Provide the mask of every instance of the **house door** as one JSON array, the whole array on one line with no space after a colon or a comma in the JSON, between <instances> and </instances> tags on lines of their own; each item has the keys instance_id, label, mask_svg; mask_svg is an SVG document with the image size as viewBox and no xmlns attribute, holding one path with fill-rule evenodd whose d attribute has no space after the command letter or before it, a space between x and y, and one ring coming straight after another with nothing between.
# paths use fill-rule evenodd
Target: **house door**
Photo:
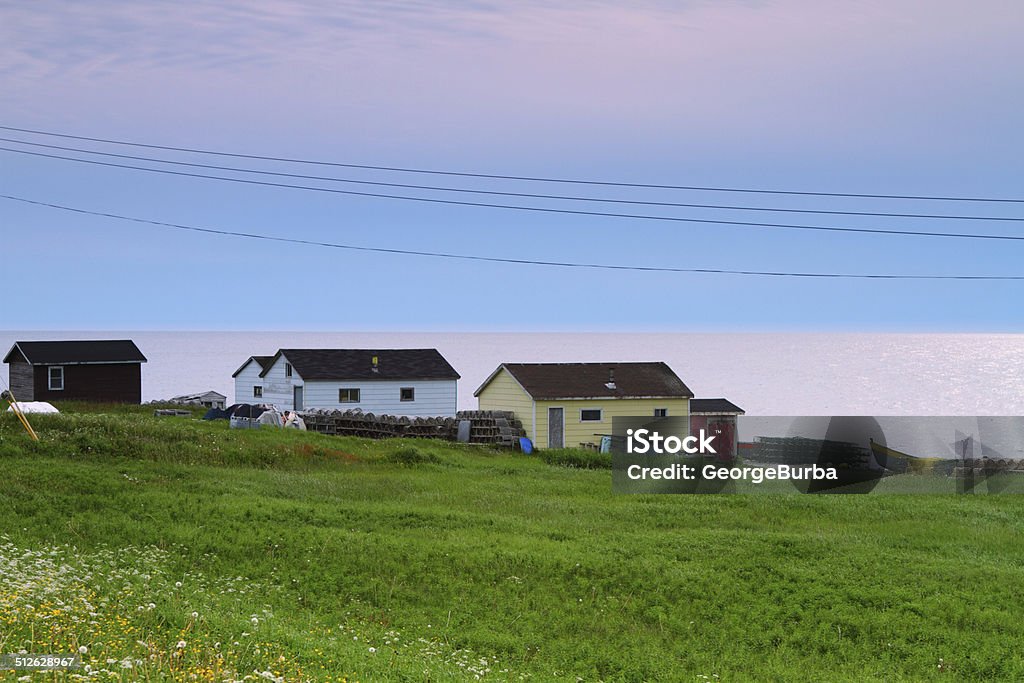
<instances>
[{"instance_id":1,"label":"house door","mask_svg":"<svg viewBox=\"0 0 1024 683\"><path fill-rule=\"evenodd\" d=\"M298 411L303 410L303 386L299 385L300 386L294 386L293 391L293 406L294 410Z\"/></svg>"},{"instance_id":2,"label":"house door","mask_svg":"<svg viewBox=\"0 0 1024 683\"><path fill-rule=\"evenodd\" d=\"M564 409L560 407L548 409L548 448L564 448Z\"/></svg>"}]
</instances>

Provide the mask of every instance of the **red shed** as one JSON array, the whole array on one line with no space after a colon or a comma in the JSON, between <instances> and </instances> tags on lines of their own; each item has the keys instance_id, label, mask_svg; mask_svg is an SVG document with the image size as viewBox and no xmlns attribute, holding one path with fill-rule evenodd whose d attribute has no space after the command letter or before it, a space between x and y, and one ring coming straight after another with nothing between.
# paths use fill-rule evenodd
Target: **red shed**
<instances>
[{"instance_id":1,"label":"red shed","mask_svg":"<svg viewBox=\"0 0 1024 683\"><path fill-rule=\"evenodd\" d=\"M718 460L731 461L736 457L738 444L737 417L746 414L744 410L724 398L702 399L694 398L689 401L690 411L690 424L691 434L697 435L702 428L708 434L714 435Z\"/></svg>"},{"instance_id":2,"label":"red shed","mask_svg":"<svg viewBox=\"0 0 1024 683\"><path fill-rule=\"evenodd\" d=\"M141 364L148 361L132 340L88 340L84 341L20 341L15 343L3 360L9 365L9 384L16 399L20 401L47 401L76 400L141 404Z\"/></svg>"}]
</instances>

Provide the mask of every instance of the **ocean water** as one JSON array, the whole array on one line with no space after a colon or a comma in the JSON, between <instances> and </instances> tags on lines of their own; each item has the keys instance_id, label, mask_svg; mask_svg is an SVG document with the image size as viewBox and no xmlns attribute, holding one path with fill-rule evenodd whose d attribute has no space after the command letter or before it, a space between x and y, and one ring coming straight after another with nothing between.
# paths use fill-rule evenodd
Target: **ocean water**
<instances>
[{"instance_id":1,"label":"ocean water","mask_svg":"<svg viewBox=\"0 0 1024 683\"><path fill-rule=\"evenodd\" d=\"M146 401L213 389L234 400L232 373L251 355L270 355L280 348L381 348L436 347L462 376L458 388L460 409L476 408L473 393L500 362L661 361L668 363L698 397L725 397L755 415L1024 415L1024 334L737 333L610 333L276 332L144 331L62 332L0 331L0 347L5 355L15 340L132 338L150 361L143 366L143 397Z\"/></svg>"}]
</instances>

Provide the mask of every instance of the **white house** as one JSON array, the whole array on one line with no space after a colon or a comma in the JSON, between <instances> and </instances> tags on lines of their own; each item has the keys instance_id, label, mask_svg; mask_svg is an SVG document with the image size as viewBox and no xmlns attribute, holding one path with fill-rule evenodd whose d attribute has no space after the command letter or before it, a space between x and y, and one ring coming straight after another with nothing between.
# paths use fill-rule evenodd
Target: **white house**
<instances>
[{"instance_id":1,"label":"white house","mask_svg":"<svg viewBox=\"0 0 1024 683\"><path fill-rule=\"evenodd\" d=\"M235 383L235 398L234 403L263 403L262 382L260 375L268 366L274 356L250 356L232 376Z\"/></svg>"},{"instance_id":2,"label":"white house","mask_svg":"<svg viewBox=\"0 0 1024 683\"><path fill-rule=\"evenodd\" d=\"M457 409L457 380L461 377L436 349L402 349L380 350L346 349L281 349L272 357L251 357L235 374L236 402L272 404L283 410L359 408L366 413L429 417L436 416L454 416Z\"/></svg>"}]
</instances>

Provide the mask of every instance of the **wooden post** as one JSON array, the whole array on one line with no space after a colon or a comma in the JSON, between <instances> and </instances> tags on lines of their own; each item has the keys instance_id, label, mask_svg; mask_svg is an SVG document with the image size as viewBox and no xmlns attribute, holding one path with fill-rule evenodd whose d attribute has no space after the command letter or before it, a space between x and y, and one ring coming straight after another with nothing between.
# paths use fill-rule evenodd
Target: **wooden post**
<instances>
[{"instance_id":1,"label":"wooden post","mask_svg":"<svg viewBox=\"0 0 1024 683\"><path fill-rule=\"evenodd\" d=\"M22 412L12 391L10 389L2 393L1 397L7 399L13 411L27 432L34 441L39 441L39 437L31 426L23 412Z\"/></svg>"}]
</instances>

